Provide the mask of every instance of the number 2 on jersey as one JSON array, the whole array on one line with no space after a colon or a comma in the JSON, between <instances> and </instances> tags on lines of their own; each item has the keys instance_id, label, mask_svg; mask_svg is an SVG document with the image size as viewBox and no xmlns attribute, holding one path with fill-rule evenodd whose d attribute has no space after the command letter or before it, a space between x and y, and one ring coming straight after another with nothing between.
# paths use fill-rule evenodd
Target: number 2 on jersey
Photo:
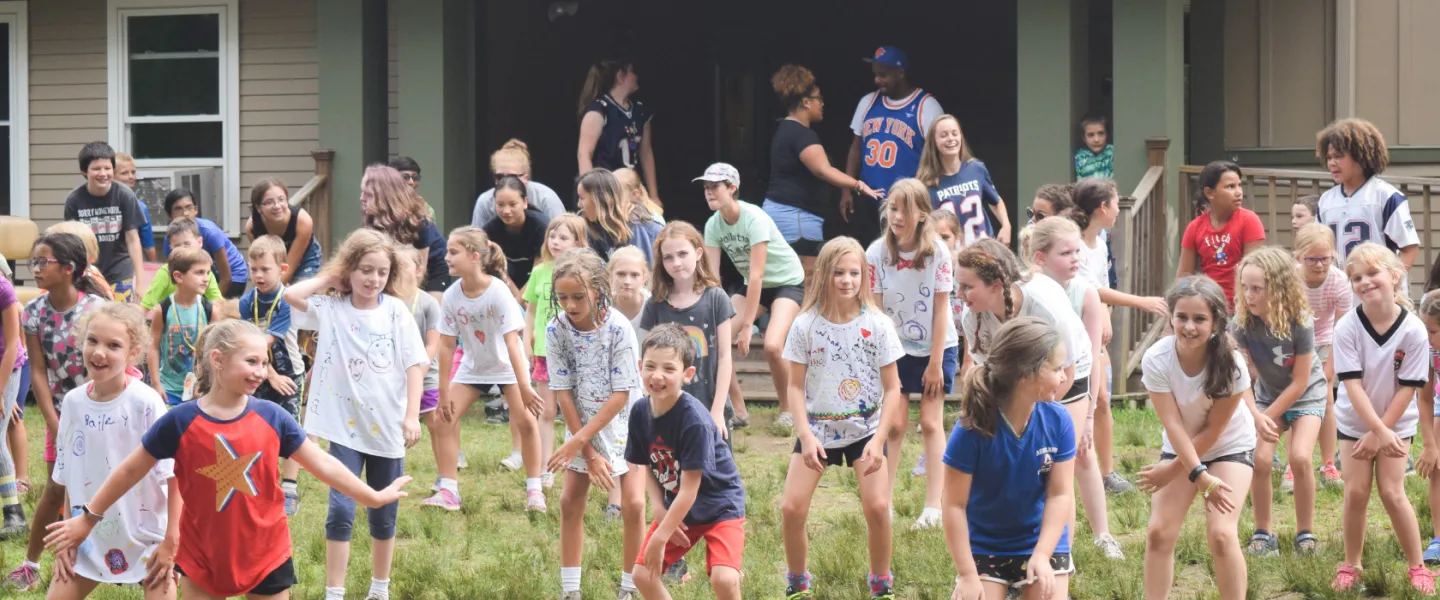
<instances>
[{"instance_id":1,"label":"number 2 on jersey","mask_svg":"<svg viewBox=\"0 0 1440 600\"><path fill-rule=\"evenodd\" d=\"M965 196L959 203L949 201L942 203L941 208L956 214L962 221L962 243L966 245L980 239L990 237L986 229L986 218L981 205L981 197L978 193Z\"/></svg>"},{"instance_id":2,"label":"number 2 on jersey","mask_svg":"<svg viewBox=\"0 0 1440 600\"><path fill-rule=\"evenodd\" d=\"M897 152L897 145L893 140L889 140L882 142L878 140L872 139L866 143L867 153L865 160L866 164L872 166L879 166L883 168L891 168L895 163Z\"/></svg>"},{"instance_id":3,"label":"number 2 on jersey","mask_svg":"<svg viewBox=\"0 0 1440 600\"><path fill-rule=\"evenodd\" d=\"M1344 255L1348 256L1353 248L1361 243L1371 240L1371 222L1364 220L1352 220L1342 224L1330 224L1337 241L1337 246L1342 247Z\"/></svg>"}]
</instances>

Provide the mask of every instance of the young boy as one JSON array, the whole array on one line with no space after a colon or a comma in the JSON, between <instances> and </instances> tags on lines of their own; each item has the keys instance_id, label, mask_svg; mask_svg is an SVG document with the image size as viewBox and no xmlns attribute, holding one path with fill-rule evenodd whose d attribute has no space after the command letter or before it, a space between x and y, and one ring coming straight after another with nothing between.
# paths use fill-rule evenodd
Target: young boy
<instances>
[{"instance_id":1,"label":"young boy","mask_svg":"<svg viewBox=\"0 0 1440 600\"><path fill-rule=\"evenodd\" d=\"M1350 250L1362 242L1377 242L1396 252L1408 274L1419 252L1419 241L1405 195L1392 185L1379 178L1388 165L1388 151L1382 135L1372 123L1359 119L1342 119L1323 129L1317 136L1316 154L1323 160L1336 185L1325 192L1319 200L1317 220L1331 228L1336 237L1337 264L1343 266ZM1405 291L1409 294L1408 282Z\"/></svg>"},{"instance_id":2,"label":"young boy","mask_svg":"<svg viewBox=\"0 0 1440 600\"><path fill-rule=\"evenodd\" d=\"M139 230L146 221L141 210L139 200L127 186L114 186L115 154L114 149L104 142L91 142L82 148L78 160L81 172L86 177L86 183L78 187L67 196L64 208L64 219L82 221L96 233L100 249L100 269L106 280L110 282L116 301L130 302L135 288L143 285L143 254Z\"/></svg>"},{"instance_id":3,"label":"young boy","mask_svg":"<svg viewBox=\"0 0 1440 600\"><path fill-rule=\"evenodd\" d=\"M138 180L137 171L133 157L129 153L117 152L115 158L115 166L114 179L124 184L133 192L137 191ZM142 199L138 204L144 219L143 224L138 228L138 232L146 261L154 262L157 258L155 240L148 207Z\"/></svg>"},{"instance_id":4,"label":"young boy","mask_svg":"<svg viewBox=\"0 0 1440 600\"><path fill-rule=\"evenodd\" d=\"M174 294L163 300L151 314L153 341L153 348L147 357L153 386L166 400L168 405L177 406L192 397L195 378L193 373L194 351L200 332L213 318L212 305L200 295L206 287L212 262L211 257L202 250L191 248L178 248L171 253L167 264L170 276L176 287Z\"/></svg>"},{"instance_id":5,"label":"young boy","mask_svg":"<svg viewBox=\"0 0 1440 600\"><path fill-rule=\"evenodd\" d=\"M1075 176L1076 180L1094 177L1113 178L1114 158L1114 146L1108 143L1107 120L1102 116L1088 116L1080 122L1086 147L1077 150L1074 159Z\"/></svg>"},{"instance_id":6,"label":"young boy","mask_svg":"<svg viewBox=\"0 0 1440 600\"><path fill-rule=\"evenodd\" d=\"M291 324L291 308L282 298L284 287L281 282L289 267L286 261L287 251L281 239L275 236L268 235L258 238L248 249L249 275L255 286L239 299L239 318L252 322L270 335L270 363L266 379L254 393L255 397L275 402L300 421L301 402L300 387L304 380L304 366L297 340L297 331ZM281 484L285 498L285 513L292 517L298 510L298 463L287 459L282 461Z\"/></svg>"},{"instance_id":7,"label":"young boy","mask_svg":"<svg viewBox=\"0 0 1440 600\"><path fill-rule=\"evenodd\" d=\"M739 599L744 538L745 492L729 446L723 441L705 405L681 389L695 374L695 343L678 325L666 323L656 327L642 344L641 380L649 397L640 399L631 410L626 458L634 472L648 472L663 491L664 506L655 506L655 518L647 533L633 574L637 587L646 599L670 599L661 575L703 538L707 544L707 569L715 597L724 600Z\"/></svg>"},{"instance_id":8,"label":"young boy","mask_svg":"<svg viewBox=\"0 0 1440 600\"><path fill-rule=\"evenodd\" d=\"M198 225L192 218L180 218L170 223L166 235L172 253L179 248L190 248L203 251ZM141 308L148 311L175 292L176 288L167 263L159 269L140 302ZM203 296L212 303L220 302L223 297L213 272L208 274L208 282Z\"/></svg>"}]
</instances>

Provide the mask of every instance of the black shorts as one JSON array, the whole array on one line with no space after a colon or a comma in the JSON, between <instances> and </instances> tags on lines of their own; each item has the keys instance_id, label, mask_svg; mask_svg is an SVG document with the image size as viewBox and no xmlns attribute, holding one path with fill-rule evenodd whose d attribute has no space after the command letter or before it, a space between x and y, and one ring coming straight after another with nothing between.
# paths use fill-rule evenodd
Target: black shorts
<instances>
[{"instance_id":1,"label":"black shorts","mask_svg":"<svg viewBox=\"0 0 1440 600\"><path fill-rule=\"evenodd\" d=\"M1090 388L1089 376L1077 379L1072 384L1059 401L1062 404L1070 404L1084 399L1089 395Z\"/></svg>"},{"instance_id":2,"label":"black shorts","mask_svg":"<svg viewBox=\"0 0 1440 600\"><path fill-rule=\"evenodd\" d=\"M1027 572L1029 555L986 555L977 553L973 556L980 580L1003 584L1008 588L1019 588L1028 578ZM1069 553L1051 555L1050 565L1056 575L1062 575L1074 573L1074 566Z\"/></svg>"},{"instance_id":3,"label":"black shorts","mask_svg":"<svg viewBox=\"0 0 1440 600\"><path fill-rule=\"evenodd\" d=\"M449 286L453 282L447 271L443 269L437 272L429 272L421 288L427 292L438 292L443 293Z\"/></svg>"},{"instance_id":4,"label":"black shorts","mask_svg":"<svg viewBox=\"0 0 1440 600\"><path fill-rule=\"evenodd\" d=\"M853 466L862 456L865 445L869 443L873 437L873 434L844 447L836 448L825 448L825 463L830 466ZM798 454L801 450L801 443L797 438L792 454ZM882 453L888 457L888 441L882 448Z\"/></svg>"},{"instance_id":5,"label":"black shorts","mask_svg":"<svg viewBox=\"0 0 1440 600\"><path fill-rule=\"evenodd\" d=\"M804 295L804 289L802 285L792 285L769 288L761 288L760 307L770 308L778 297L789 299L799 305L803 303ZM727 293L731 295L745 296L747 288L744 284L731 286Z\"/></svg>"},{"instance_id":6,"label":"black shorts","mask_svg":"<svg viewBox=\"0 0 1440 600\"><path fill-rule=\"evenodd\" d=\"M1209 467L1216 463L1221 463L1225 462L1241 464L1252 468L1255 466L1253 449L1241 452L1235 453L1220 456L1208 461L1201 461L1204 466ZM1160 461L1173 460L1178 457L1174 454L1162 452Z\"/></svg>"},{"instance_id":7,"label":"black shorts","mask_svg":"<svg viewBox=\"0 0 1440 600\"><path fill-rule=\"evenodd\" d=\"M293 556L264 577L260 583L245 594L268 595L273 595L281 593L298 584L293 564ZM179 574L185 576L178 563L173 569Z\"/></svg>"},{"instance_id":8,"label":"black shorts","mask_svg":"<svg viewBox=\"0 0 1440 600\"><path fill-rule=\"evenodd\" d=\"M1337 430L1337 441L1347 441L1354 442L1359 441L1359 438L1350 436L1341 432ZM1409 444L1412 438L1410 437L1406 437L1401 440Z\"/></svg>"}]
</instances>

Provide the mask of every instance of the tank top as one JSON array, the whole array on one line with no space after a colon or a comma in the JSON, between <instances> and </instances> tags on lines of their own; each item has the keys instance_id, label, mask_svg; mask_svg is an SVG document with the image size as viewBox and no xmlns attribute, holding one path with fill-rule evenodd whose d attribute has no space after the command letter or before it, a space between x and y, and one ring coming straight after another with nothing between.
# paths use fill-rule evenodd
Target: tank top
<instances>
[{"instance_id":1,"label":"tank top","mask_svg":"<svg viewBox=\"0 0 1440 600\"><path fill-rule=\"evenodd\" d=\"M287 247L295 242L299 211L292 209L290 212L290 218L284 232L278 235ZM260 212L252 207L252 232L256 239L265 235L276 235L268 230L263 217Z\"/></svg>"}]
</instances>

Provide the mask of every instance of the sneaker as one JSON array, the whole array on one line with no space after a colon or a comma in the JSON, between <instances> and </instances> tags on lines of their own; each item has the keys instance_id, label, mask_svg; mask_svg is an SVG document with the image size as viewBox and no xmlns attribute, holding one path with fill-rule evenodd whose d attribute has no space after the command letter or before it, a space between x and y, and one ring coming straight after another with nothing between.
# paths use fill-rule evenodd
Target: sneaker
<instances>
[{"instance_id":1,"label":"sneaker","mask_svg":"<svg viewBox=\"0 0 1440 600\"><path fill-rule=\"evenodd\" d=\"M1331 585L1332 590L1339 591L1348 591L1354 588L1355 583L1359 581L1360 577L1360 573L1358 568L1352 565L1347 564L1343 564L1338 567L1334 578Z\"/></svg>"},{"instance_id":2,"label":"sneaker","mask_svg":"<svg viewBox=\"0 0 1440 600\"><path fill-rule=\"evenodd\" d=\"M1284 467L1284 464L1281 459L1278 452L1272 454L1272 459L1271 463L1272 467L1272 470L1278 470Z\"/></svg>"},{"instance_id":3,"label":"sneaker","mask_svg":"<svg viewBox=\"0 0 1440 600\"><path fill-rule=\"evenodd\" d=\"M297 513L300 500L298 493L288 491L284 493L284 511L287 516L295 516Z\"/></svg>"},{"instance_id":4,"label":"sneaker","mask_svg":"<svg viewBox=\"0 0 1440 600\"><path fill-rule=\"evenodd\" d=\"M547 472L542 473L541 480L542 488L547 488L545 489L553 488L555 481L555 476L553 472Z\"/></svg>"},{"instance_id":5,"label":"sneaker","mask_svg":"<svg viewBox=\"0 0 1440 600\"><path fill-rule=\"evenodd\" d=\"M1322 485L1326 487L1333 487L1343 485L1342 474L1334 463L1327 463L1319 468L1319 478Z\"/></svg>"},{"instance_id":6,"label":"sneaker","mask_svg":"<svg viewBox=\"0 0 1440 600\"><path fill-rule=\"evenodd\" d=\"M448 511L458 511L461 506L461 499L459 495L447 489L441 489L433 495L422 502L422 506L438 507Z\"/></svg>"},{"instance_id":7,"label":"sneaker","mask_svg":"<svg viewBox=\"0 0 1440 600\"><path fill-rule=\"evenodd\" d=\"M1422 565L1417 565L1409 569L1409 581L1412 587L1422 594L1431 595L1435 593L1435 574L1431 572L1428 568Z\"/></svg>"},{"instance_id":8,"label":"sneaker","mask_svg":"<svg viewBox=\"0 0 1440 600\"><path fill-rule=\"evenodd\" d=\"M921 530L935 528L942 525L942 515L940 510L935 508L925 507L922 512L915 522L912 528L914 530Z\"/></svg>"},{"instance_id":9,"label":"sneaker","mask_svg":"<svg viewBox=\"0 0 1440 600\"><path fill-rule=\"evenodd\" d=\"M794 428L795 424L793 417L790 412L783 412L776 418L776 424L788 428Z\"/></svg>"},{"instance_id":10,"label":"sneaker","mask_svg":"<svg viewBox=\"0 0 1440 600\"><path fill-rule=\"evenodd\" d=\"M562 592L561 600L584 600L580 591L574 591L572 592Z\"/></svg>"},{"instance_id":11,"label":"sneaker","mask_svg":"<svg viewBox=\"0 0 1440 600\"><path fill-rule=\"evenodd\" d=\"M1287 466L1282 479L1281 491L1288 494L1293 494L1294 486L1294 476L1291 468Z\"/></svg>"},{"instance_id":12,"label":"sneaker","mask_svg":"<svg viewBox=\"0 0 1440 600\"><path fill-rule=\"evenodd\" d=\"M926 475L926 455L922 452L917 463L917 465L912 471L912 476L917 477L922 477Z\"/></svg>"},{"instance_id":13,"label":"sneaker","mask_svg":"<svg viewBox=\"0 0 1440 600\"><path fill-rule=\"evenodd\" d=\"M1294 541L1295 554L1302 555L1313 556L1319 553L1318 539L1311 531L1299 532Z\"/></svg>"},{"instance_id":14,"label":"sneaker","mask_svg":"<svg viewBox=\"0 0 1440 600\"><path fill-rule=\"evenodd\" d=\"M1440 538L1433 538L1430 542L1424 552L1423 557L1423 562L1427 565L1435 566L1434 565L1440 564Z\"/></svg>"},{"instance_id":15,"label":"sneaker","mask_svg":"<svg viewBox=\"0 0 1440 600\"><path fill-rule=\"evenodd\" d=\"M788 586L786 593L785 600L809 600L815 598L813 587L801 590L796 588L796 586Z\"/></svg>"},{"instance_id":16,"label":"sneaker","mask_svg":"<svg viewBox=\"0 0 1440 600\"><path fill-rule=\"evenodd\" d=\"M1269 557L1278 556L1278 543L1276 538L1273 534L1259 531L1255 532L1246 548L1246 552L1252 555L1257 556Z\"/></svg>"},{"instance_id":17,"label":"sneaker","mask_svg":"<svg viewBox=\"0 0 1440 600\"><path fill-rule=\"evenodd\" d=\"M458 469L468 469L469 464L463 449L460 449L458 453L457 466ZM517 470L521 467L515 467L510 470ZM514 455L518 457L520 455Z\"/></svg>"},{"instance_id":18,"label":"sneaker","mask_svg":"<svg viewBox=\"0 0 1440 600\"><path fill-rule=\"evenodd\" d=\"M641 600L641 597L637 589L620 587L617 593L617 600Z\"/></svg>"},{"instance_id":19,"label":"sneaker","mask_svg":"<svg viewBox=\"0 0 1440 600\"><path fill-rule=\"evenodd\" d=\"M1115 494L1126 493L1136 491L1134 485L1118 473L1113 471L1104 477L1103 484L1105 489L1108 493Z\"/></svg>"},{"instance_id":20,"label":"sneaker","mask_svg":"<svg viewBox=\"0 0 1440 600\"><path fill-rule=\"evenodd\" d=\"M509 419L508 412L502 412L486 417L486 423L489 424L496 425L509 424Z\"/></svg>"},{"instance_id":21,"label":"sneaker","mask_svg":"<svg viewBox=\"0 0 1440 600\"><path fill-rule=\"evenodd\" d=\"M1107 533L1095 537L1092 544L1101 551L1107 559L1121 561L1125 559L1123 551L1119 542L1111 535Z\"/></svg>"},{"instance_id":22,"label":"sneaker","mask_svg":"<svg viewBox=\"0 0 1440 600\"><path fill-rule=\"evenodd\" d=\"M744 416L736 415L729 420L730 429L735 430L747 428L749 427L751 423L749 415L748 414Z\"/></svg>"},{"instance_id":23,"label":"sneaker","mask_svg":"<svg viewBox=\"0 0 1440 600\"><path fill-rule=\"evenodd\" d=\"M4 588L18 592L24 592L32 590L36 588L39 580L39 570L35 567L23 565L10 572L4 583Z\"/></svg>"},{"instance_id":24,"label":"sneaker","mask_svg":"<svg viewBox=\"0 0 1440 600\"><path fill-rule=\"evenodd\" d=\"M880 591L872 592L871 599L874 600L894 600L895 596L892 589L888 588L888 587Z\"/></svg>"},{"instance_id":25,"label":"sneaker","mask_svg":"<svg viewBox=\"0 0 1440 600\"><path fill-rule=\"evenodd\" d=\"M437 476L435 480L430 489L433 492L439 492L441 489L441 478Z\"/></svg>"},{"instance_id":26,"label":"sneaker","mask_svg":"<svg viewBox=\"0 0 1440 600\"><path fill-rule=\"evenodd\" d=\"M540 490L527 491L526 511L545 513L547 510L545 494Z\"/></svg>"},{"instance_id":27,"label":"sneaker","mask_svg":"<svg viewBox=\"0 0 1440 600\"><path fill-rule=\"evenodd\" d=\"M618 521L622 519L622 510L619 505L609 504L604 508L604 520L608 522Z\"/></svg>"},{"instance_id":28,"label":"sneaker","mask_svg":"<svg viewBox=\"0 0 1440 600\"><path fill-rule=\"evenodd\" d=\"M498 463L507 470L512 471L520 470L524 466L522 455L518 453L513 453Z\"/></svg>"},{"instance_id":29,"label":"sneaker","mask_svg":"<svg viewBox=\"0 0 1440 600\"><path fill-rule=\"evenodd\" d=\"M0 527L0 540L6 540L24 535L28 530L28 523L25 516L22 505L17 504L4 507L4 512L3 527Z\"/></svg>"},{"instance_id":30,"label":"sneaker","mask_svg":"<svg viewBox=\"0 0 1440 600\"><path fill-rule=\"evenodd\" d=\"M681 557L668 568L662 576L662 581L669 584L683 585L691 579L685 559Z\"/></svg>"}]
</instances>

